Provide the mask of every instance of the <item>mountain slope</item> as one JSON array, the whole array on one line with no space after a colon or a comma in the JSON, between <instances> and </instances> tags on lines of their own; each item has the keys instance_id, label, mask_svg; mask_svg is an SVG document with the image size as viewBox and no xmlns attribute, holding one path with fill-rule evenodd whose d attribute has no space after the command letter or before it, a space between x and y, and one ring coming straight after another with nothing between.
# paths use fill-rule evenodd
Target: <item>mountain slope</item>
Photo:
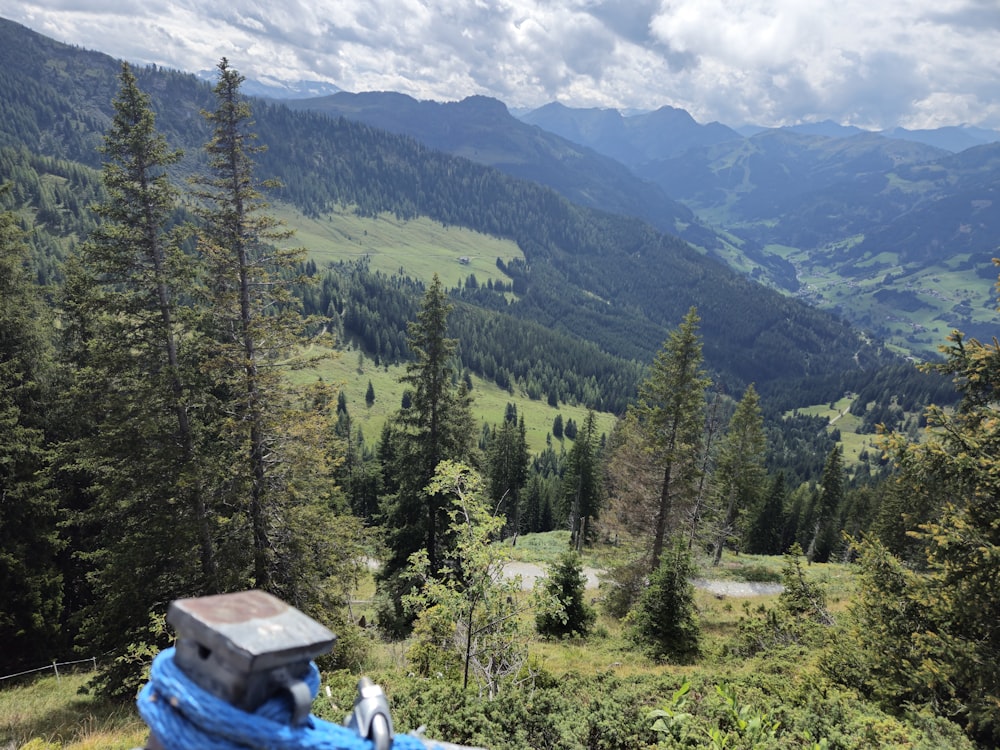
<instances>
[{"instance_id":1,"label":"mountain slope","mask_svg":"<svg viewBox=\"0 0 1000 750\"><path fill-rule=\"evenodd\" d=\"M727 387L735 390L754 380L760 391L792 397L806 387L824 400L842 384L842 375L872 364L873 351L843 322L746 280L676 239L636 220L574 205L547 187L517 179L477 163L429 149L412 140L348 120L257 101L254 110L260 141L269 147L259 156L260 174L278 177L286 187L276 195L317 216L335 205L349 205L368 217L390 212L402 217L426 216L447 225L458 225L517 242L526 261L505 266L518 299L497 312L595 343L610 354L647 363L690 306L700 310L707 363ZM0 88L0 100L11 117L0 122L0 138L32 148L77 154L82 161L97 162L85 144L99 142L117 87L117 64L106 56L52 43L14 24L0 24L3 75L15 86ZM140 86L151 93L158 124L174 145L187 150L185 169L196 169L207 134L198 112L212 100L208 88L193 77L154 69L138 71Z\"/></svg>"},{"instance_id":2,"label":"mountain slope","mask_svg":"<svg viewBox=\"0 0 1000 750\"><path fill-rule=\"evenodd\" d=\"M725 241L699 223L690 209L670 199L656 186L639 179L623 165L612 158L520 121L512 116L501 101L476 95L457 102L419 101L403 94L389 92L339 93L331 96L287 102L291 109L321 112L331 117L343 117L414 138L425 146L494 167L507 174L551 187L574 203L639 218L702 247L713 249Z\"/></svg>"}]
</instances>

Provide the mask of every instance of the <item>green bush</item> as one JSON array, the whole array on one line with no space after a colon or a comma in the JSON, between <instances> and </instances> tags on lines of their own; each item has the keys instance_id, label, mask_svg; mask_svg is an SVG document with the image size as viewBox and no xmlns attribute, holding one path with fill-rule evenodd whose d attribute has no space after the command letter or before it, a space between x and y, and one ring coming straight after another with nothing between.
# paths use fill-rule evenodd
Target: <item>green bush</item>
<instances>
[{"instance_id":1,"label":"green bush","mask_svg":"<svg viewBox=\"0 0 1000 750\"><path fill-rule=\"evenodd\" d=\"M563 554L557 562L549 567L548 575L543 585L545 597L536 615L536 630L540 635L553 637L563 637L572 635L587 636L597 617L594 611L585 601L586 579L580 557L575 551L568 551Z\"/></svg>"},{"instance_id":2,"label":"green bush","mask_svg":"<svg viewBox=\"0 0 1000 750\"><path fill-rule=\"evenodd\" d=\"M700 651L700 633L695 614L694 589L691 580L694 572L690 553L682 540L678 540L664 553L659 567L651 576L649 585L640 597L635 609L629 615L630 635L633 641L650 652L654 658L681 661L689 661L697 657Z\"/></svg>"}]
</instances>

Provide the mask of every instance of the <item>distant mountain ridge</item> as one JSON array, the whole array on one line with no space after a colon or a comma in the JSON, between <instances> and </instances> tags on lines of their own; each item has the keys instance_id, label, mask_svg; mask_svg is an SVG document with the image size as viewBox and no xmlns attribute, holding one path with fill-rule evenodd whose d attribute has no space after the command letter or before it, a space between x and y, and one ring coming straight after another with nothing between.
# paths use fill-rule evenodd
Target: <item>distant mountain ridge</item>
<instances>
[{"instance_id":1,"label":"distant mountain ridge","mask_svg":"<svg viewBox=\"0 0 1000 750\"><path fill-rule=\"evenodd\" d=\"M968 125L912 130L900 127L881 131L868 130L827 120L772 128L750 125L734 128L717 122L699 123L685 110L668 106L646 113L626 115L615 109L573 108L554 102L535 109L517 112L519 118L633 166L652 160L673 157L690 148L709 146L726 141L752 137L766 131L782 131L833 138L848 138L865 134L880 135L886 138L911 141L956 153L977 146L1000 141L1000 132Z\"/></svg>"}]
</instances>

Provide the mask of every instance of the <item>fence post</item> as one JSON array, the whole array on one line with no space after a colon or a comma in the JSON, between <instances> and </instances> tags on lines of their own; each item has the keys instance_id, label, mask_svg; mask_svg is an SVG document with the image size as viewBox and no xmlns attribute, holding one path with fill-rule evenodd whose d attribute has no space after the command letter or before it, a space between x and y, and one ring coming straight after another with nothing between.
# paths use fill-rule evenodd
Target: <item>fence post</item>
<instances>
[{"instance_id":1,"label":"fence post","mask_svg":"<svg viewBox=\"0 0 1000 750\"><path fill-rule=\"evenodd\" d=\"M61 682L61 678L59 674L56 661L53 661L52 667L53 667L55 674L57 678L57 682Z\"/></svg>"}]
</instances>

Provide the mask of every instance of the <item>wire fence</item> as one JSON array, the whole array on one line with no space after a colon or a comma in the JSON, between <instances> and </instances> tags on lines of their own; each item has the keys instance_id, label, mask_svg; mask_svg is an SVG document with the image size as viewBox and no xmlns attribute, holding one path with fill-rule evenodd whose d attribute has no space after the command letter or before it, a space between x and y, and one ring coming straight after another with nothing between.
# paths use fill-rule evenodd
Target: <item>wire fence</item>
<instances>
[{"instance_id":1,"label":"wire fence","mask_svg":"<svg viewBox=\"0 0 1000 750\"><path fill-rule=\"evenodd\" d=\"M59 667L64 667L83 664L91 664L93 669L96 670L96 657L92 657L86 659L63 662L56 662L40 667L4 676L0 676L0 681L11 679L52 669L58 681L62 679L59 672Z\"/></svg>"}]
</instances>

